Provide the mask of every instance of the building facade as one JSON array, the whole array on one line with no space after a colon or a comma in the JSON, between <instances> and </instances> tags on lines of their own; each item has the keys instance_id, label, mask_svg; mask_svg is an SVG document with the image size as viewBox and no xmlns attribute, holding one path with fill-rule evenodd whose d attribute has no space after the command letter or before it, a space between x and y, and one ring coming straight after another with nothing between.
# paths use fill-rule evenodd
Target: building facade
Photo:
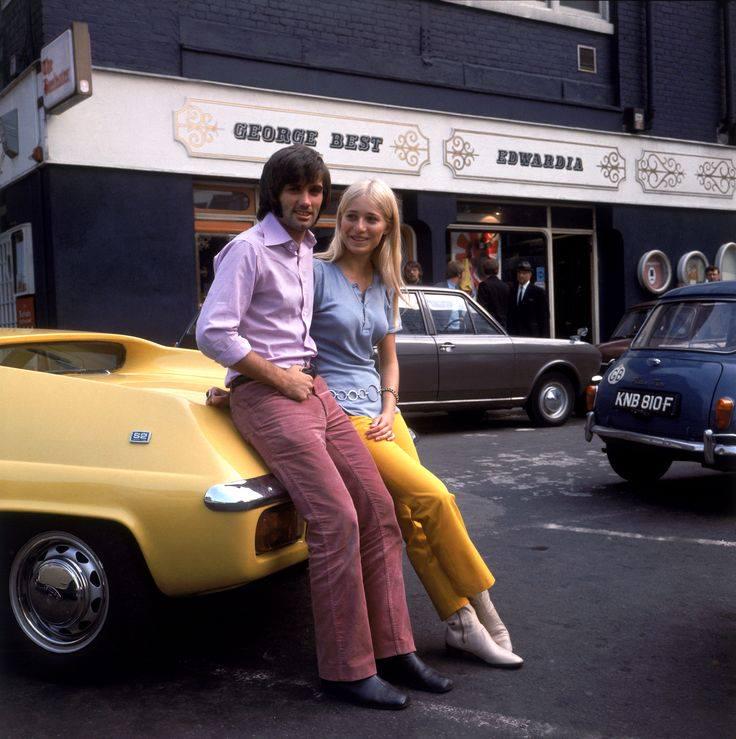
<instances>
[{"instance_id":1,"label":"building facade","mask_svg":"<svg viewBox=\"0 0 736 739\"><path fill-rule=\"evenodd\" d=\"M702 279L705 264L718 261L725 276L736 279L736 120L734 113L736 9L732 0L609 0L315 0L306 6L286 0L126 0L0 0L0 121L6 130L0 170L0 323L129 332L171 344L184 328L208 289L212 257L230 237L255 223L258 178L264 161L279 147L297 141L317 147L330 167L337 192L360 177L382 177L401 197L406 257L421 261L426 283L442 279L448 258L466 258L470 270L483 255L496 255L509 281L518 259L529 259L550 300L552 335L565 337L584 325L596 341L607 337L625 307L681 283ZM74 105L60 112L38 105L55 72L38 63L43 49L75 21L87 23L91 45L91 90ZM329 239L336 205L334 201L317 227L321 242Z\"/></svg>"}]
</instances>

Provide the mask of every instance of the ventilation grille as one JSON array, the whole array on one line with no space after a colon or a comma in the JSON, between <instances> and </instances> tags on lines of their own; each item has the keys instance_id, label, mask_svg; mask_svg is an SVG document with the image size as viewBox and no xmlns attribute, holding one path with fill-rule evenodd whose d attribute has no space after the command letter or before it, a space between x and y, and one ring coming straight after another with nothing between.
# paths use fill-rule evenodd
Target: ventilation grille
<instances>
[{"instance_id":1,"label":"ventilation grille","mask_svg":"<svg viewBox=\"0 0 736 739\"><path fill-rule=\"evenodd\" d=\"M596 49L593 47L579 45L577 46L578 56L578 70L584 72L593 73L597 73L596 58Z\"/></svg>"}]
</instances>

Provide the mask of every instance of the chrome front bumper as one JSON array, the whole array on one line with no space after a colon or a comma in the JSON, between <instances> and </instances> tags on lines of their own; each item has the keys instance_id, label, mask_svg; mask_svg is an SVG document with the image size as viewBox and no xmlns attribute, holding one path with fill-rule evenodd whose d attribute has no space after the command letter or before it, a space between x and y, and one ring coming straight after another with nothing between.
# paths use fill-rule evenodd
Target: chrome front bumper
<instances>
[{"instance_id":1,"label":"chrome front bumper","mask_svg":"<svg viewBox=\"0 0 736 739\"><path fill-rule=\"evenodd\" d=\"M205 506L211 510L236 512L241 511L246 511L288 501L289 497L286 490L272 473L259 477L227 483L217 484L208 489L204 497Z\"/></svg>"},{"instance_id":2,"label":"chrome front bumper","mask_svg":"<svg viewBox=\"0 0 736 739\"><path fill-rule=\"evenodd\" d=\"M704 431L703 442L688 441L657 436L607 427L595 424L594 413L590 412L586 415L585 434L586 441L590 442L595 434L606 440L611 439L620 440L703 457L705 464L712 467L720 459L736 458L736 434L715 434L710 428Z\"/></svg>"}]
</instances>

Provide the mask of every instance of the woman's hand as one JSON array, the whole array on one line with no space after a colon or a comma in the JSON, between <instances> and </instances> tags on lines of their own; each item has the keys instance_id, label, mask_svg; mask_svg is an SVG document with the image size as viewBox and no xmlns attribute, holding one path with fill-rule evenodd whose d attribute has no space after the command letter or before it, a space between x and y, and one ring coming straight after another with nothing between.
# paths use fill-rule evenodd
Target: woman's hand
<instances>
[{"instance_id":1,"label":"woman's hand","mask_svg":"<svg viewBox=\"0 0 736 739\"><path fill-rule=\"evenodd\" d=\"M393 431L393 424L395 413L395 409L383 412L372 420L369 429L366 433L366 438L375 441L387 440L392 442L395 438Z\"/></svg>"},{"instance_id":2,"label":"woman's hand","mask_svg":"<svg viewBox=\"0 0 736 739\"><path fill-rule=\"evenodd\" d=\"M217 387L212 387L206 391L206 405L218 407L229 407L230 403L230 393L227 391Z\"/></svg>"}]
</instances>

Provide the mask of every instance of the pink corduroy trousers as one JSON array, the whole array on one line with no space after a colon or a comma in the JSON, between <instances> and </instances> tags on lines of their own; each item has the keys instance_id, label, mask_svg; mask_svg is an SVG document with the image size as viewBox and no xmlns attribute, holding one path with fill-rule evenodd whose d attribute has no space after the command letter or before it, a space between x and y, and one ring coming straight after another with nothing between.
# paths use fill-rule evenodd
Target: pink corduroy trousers
<instances>
[{"instance_id":1,"label":"pink corduroy trousers","mask_svg":"<svg viewBox=\"0 0 736 739\"><path fill-rule=\"evenodd\" d=\"M347 416L340 409L321 378L315 378L315 393L304 402L293 401L266 384L251 382L236 386L231 395L231 412L234 423L246 441L254 447L288 491L298 511L308 523L307 541L310 555L310 579L319 674L324 679L342 681L362 679L376 673L375 659L415 651L406 601L402 570L402 537L395 517L393 500L386 489L372 459Z\"/></svg>"}]
</instances>

